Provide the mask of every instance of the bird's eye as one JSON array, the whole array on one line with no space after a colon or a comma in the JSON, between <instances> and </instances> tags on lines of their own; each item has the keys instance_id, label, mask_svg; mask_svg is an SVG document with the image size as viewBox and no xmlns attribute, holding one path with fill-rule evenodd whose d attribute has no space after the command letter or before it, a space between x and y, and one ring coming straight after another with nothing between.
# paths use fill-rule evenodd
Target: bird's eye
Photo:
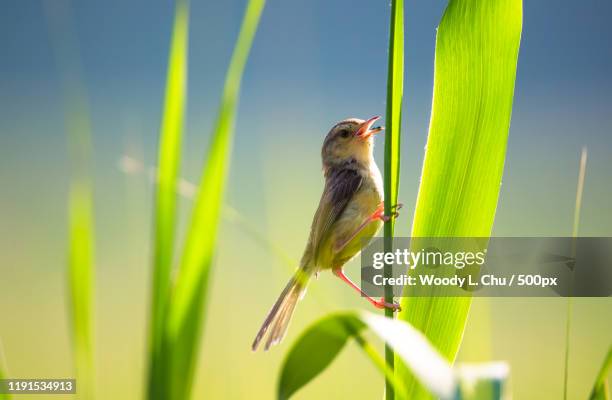
<instances>
[{"instance_id":1,"label":"bird's eye","mask_svg":"<svg viewBox=\"0 0 612 400\"><path fill-rule=\"evenodd\" d=\"M344 129L340 131L340 136L344 138L348 138L350 136L350 132L348 130Z\"/></svg>"}]
</instances>

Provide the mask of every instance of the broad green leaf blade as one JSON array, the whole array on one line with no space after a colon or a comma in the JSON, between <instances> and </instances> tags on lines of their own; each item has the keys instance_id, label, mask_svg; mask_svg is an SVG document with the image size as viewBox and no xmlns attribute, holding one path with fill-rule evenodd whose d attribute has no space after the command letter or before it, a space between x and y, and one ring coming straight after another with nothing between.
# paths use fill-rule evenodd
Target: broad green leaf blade
<instances>
[{"instance_id":1,"label":"broad green leaf blade","mask_svg":"<svg viewBox=\"0 0 612 400\"><path fill-rule=\"evenodd\" d=\"M291 348L284 362L281 372L278 390L278 399L287 399L326 369L344 347L350 337L357 335L366 326L352 313L340 313L330 315L318 321L306 330Z\"/></svg>"},{"instance_id":2,"label":"broad green leaf blade","mask_svg":"<svg viewBox=\"0 0 612 400\"><path fill-rule=\"evenodd\" d=\"M502 176L511 111L522 22L522 0L451 0L438 29L436 45L433 104L427 147L412 231L412 237L454 236L489 237L492 228ZM468 297L460 298L438 297L404 297L399 317L423 332L437 349L450 361L454 360L461 341L471 301ZM411 399L431 398L404 366L398 366L397 370L406 385L406 392Z\"/></svg>"},{"instance_id":3,"label":"broad green leaf blade","mask_svg":"<svg viewBox=\"0 0 612 400\"><path fill-rule=\"evenodd\" d=\"M595 381L589 400L608 400L609 398L607 378L612 368L612 345L610 347L601 368Z\"/></svg>"},{"instance_id":4,"label":"broad green leaf blade","mask_svg":"<svg viewBox=\"0 0 612 400\"><path fill-rule=\"evenodd\" d=\"M374 345L361 336L361 331L368 326L383 339L388 340L393 347L401 347L405 345L421 345L410 341L414 338L400 337L396 335L381 336L381 332L389 327L383 323L407 325L404 323L367 313L346 312L329 315L312 324L292 346L282 366L278 389L278 399L287 399L303 387L327 368L345 346L349 339L354 339L367 356L387 379L399 398L404 399L402 384L394 377L393 370L387 366L385 361L377 352ZM420 365L426 366L428 359L423 362L419 362ZM439 356L433 355L443 363L443 359ZM383 325L379 327L381 319Z\"/></svg>"},{"instance_id":5,"label":"broad green leaf blade","mask_svg":"<svg viewBox=\"0 0 612 400\"><path fill-rule=\"evenodd\" d=\"M289 398L327 368L345 346L349 339L355 339L366 354L389 380L398 398L407 399L400 380L392 376L392 372L374 349L374 346L360 335L366 327L391 346L403 363L413 371L415 375L431 393L442 399L469 400L481 400L483 393L495 394L485 399L490 400L501 400L501 390L497 390L506 378L508 373L508 366L504 363L492 363L481 365L465 365L453 370L449 363L428 341L423 334L405 322L391 319L365 312L344 312L326 316L309 327L292 346L282 366L278 389L278 399Z\"/></svg>"},{"instance_id":6,"label":"broad green leaf blade","mask_svg":"<svg viewBox=\"0 0 612 400\"><path fill-rule=\"evenodd\" d=\"M397 201L399 186L401 123L403 92L404 66L404 11L403 0L392 0L389 33L389 39L387 89L385 148L384 173L384 201L385 215L393 215ZM384 241L385 251L391 252L394 231L395 217L384 223ZM385 352L385 358L388 368L393 371L395 357L391 348L386 345ZM395 397L391 381L386 378L385 383L385 396L387 400L391 400ZM393 290L390 286L385 288L384 294L385 302L393 303ZM392 276L391 266L387 264L384 271L385 277ZM385 317L394 318L393 310L385 309Z\"/></svg>"},{"instance_id":7,"label":"broad green leaf blade","mask_svg":"<svg viewBox=\"0 0 612 400\"><path fill-rule=\"evenodd\" d=\"M194 371L196 363L203 315L202 311L205 307L208 282L216 240L216 236L225 187L234 128L234 123L242 75L265 2L264 0L250 0L248 4L227 74L219 111L192 216L191 223L169 307L162 347L162 362L168 366L169 398L176 399L187 399L190 395Z\"/></svg>"},{"instance_id":8,"label":"broad green leaf blade","mask_svg":"<svg viewBox=\"0 0 612 400\"><path fill-rule=\"evenodd\" d=\"M344 347L349 339L355 339L361 348L381 372L387 376L398 398L408 399L400 380L393 376L392 372L374 349L374 346L360 335L366 327L391 346L403 363L411 369L422 384L433 394L443 400L502 400L502 386L508 375L508 365L502 362L461 365L454 370L448 362L431 344L423 334L405 322L387 318L367 312L344 312L329 315L312 324L291 347L282 367L278 388L278 399L284 400L289 398L328 367Z\"/></svg>"},{"instance_id":9,"label":"broad green leaf blade","mask_svg":"<svg viewBox=\"0 0 612 400\"><path fill-rule=\"evenodd\" d=\"M166 309L170 292L171 268L175 235L176 211L176 189L180 166L183 123L187 97L188 39L189 9L189 0L177 0L168 66L164 107L160 131L158 181L155 216L155 250L152 286L150 332L149 398L161 398L163 392L160 385L164 382L164 371L165 363L161 362L160 355Z\"/></svg>"}]
</instances>

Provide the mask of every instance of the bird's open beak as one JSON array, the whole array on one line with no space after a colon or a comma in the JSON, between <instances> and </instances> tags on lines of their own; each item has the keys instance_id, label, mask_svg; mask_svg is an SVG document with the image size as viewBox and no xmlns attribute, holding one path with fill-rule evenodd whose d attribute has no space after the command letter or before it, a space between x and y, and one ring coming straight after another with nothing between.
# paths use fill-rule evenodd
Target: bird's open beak
<instances>
[{"instance_id":1,"label":"bird's open beak","mask_svg":"<svg viewBox=\"0 0 612 400\"><path fill-rule=\"evenodd\" d=\"M372 136L382 131L385 128L380 126L374 127L371 126L381 117L375 116L365 121L358 129L355 133L355 136L361 138L362 140L366 140Z\"/></svg>"}]
</instances>

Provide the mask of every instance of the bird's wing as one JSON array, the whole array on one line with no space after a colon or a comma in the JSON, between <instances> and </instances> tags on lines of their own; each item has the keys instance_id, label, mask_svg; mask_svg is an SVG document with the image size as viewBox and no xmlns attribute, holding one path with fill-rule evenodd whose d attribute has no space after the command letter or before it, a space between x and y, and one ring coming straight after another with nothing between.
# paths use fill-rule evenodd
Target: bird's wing
<instances>
[{"instance_id":1,"label":"bird's wing","mask_svg":"<svg viewBox=\"0 0 612 400\"><path fill-rule=\"evenodd\" d=\"M344 168L330 171L327 177L325 187L316 213L313 220L309 243L310 256L315 263L318 257L320 246L325 242L329 235L332 227L344 210L351 199L361 186L363 181L361 174L355 169Z\"/></svg>"}]
</instances>

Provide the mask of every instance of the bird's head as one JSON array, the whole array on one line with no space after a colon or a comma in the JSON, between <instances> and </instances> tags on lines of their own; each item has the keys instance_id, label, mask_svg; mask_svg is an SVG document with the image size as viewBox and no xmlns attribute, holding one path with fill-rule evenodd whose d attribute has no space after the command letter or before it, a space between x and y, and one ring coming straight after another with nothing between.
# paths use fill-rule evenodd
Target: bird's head
<instances>
[{"instance_id":1,"label":"bird's head","mask_svg":"<svg viewBox=\"0 0 612 400\"><path fill-rule=\"evenodd\" d=\"M334 125L325 138L322 149L322 159L324 167L327 167L353 160L366 165L372 160L373 148L373 139L374 135L382 131L383 127L373 127L373 125L380 117L376 116L366 120L351 118L343 120Z\"/></svg>"}]
</instances>

